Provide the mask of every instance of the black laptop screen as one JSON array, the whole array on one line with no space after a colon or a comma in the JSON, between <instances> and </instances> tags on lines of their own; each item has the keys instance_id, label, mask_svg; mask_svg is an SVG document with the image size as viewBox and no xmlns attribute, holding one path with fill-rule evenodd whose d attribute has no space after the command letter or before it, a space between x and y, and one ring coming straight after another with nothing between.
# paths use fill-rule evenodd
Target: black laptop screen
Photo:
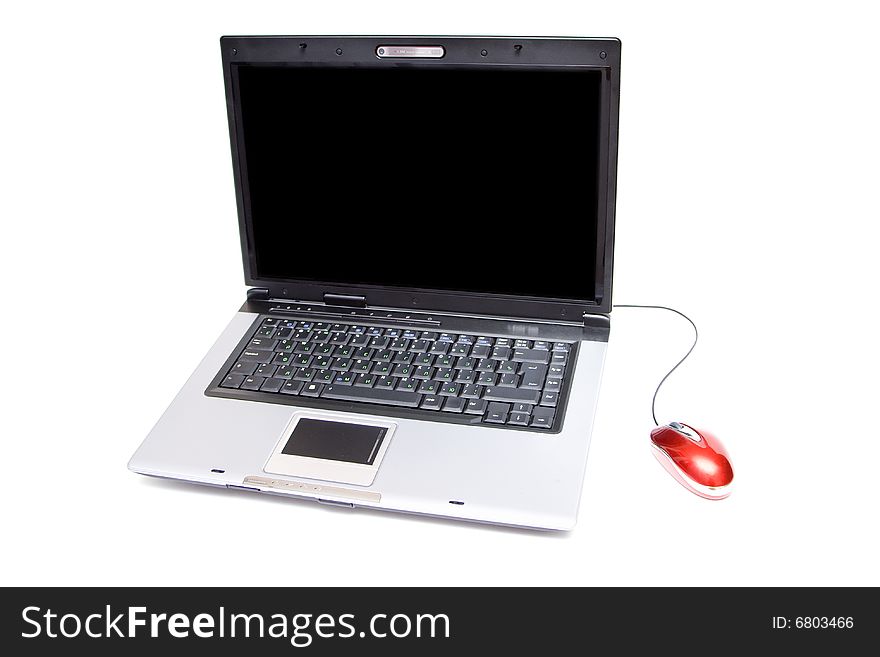
<instances>
[{"instance_id":1,"label":"black laptop screen","mask_svg":"<svg viewBox=\"0 0 880 657\"><path fill-rule=\"evenodd\" d=\"M596 291L598 154L601 74L596 70L474 69L430 67L348 68L238 65L237 70L249 213L256 278L478 292L544 298L594 300Z\"/></svg>"}]
</instances>

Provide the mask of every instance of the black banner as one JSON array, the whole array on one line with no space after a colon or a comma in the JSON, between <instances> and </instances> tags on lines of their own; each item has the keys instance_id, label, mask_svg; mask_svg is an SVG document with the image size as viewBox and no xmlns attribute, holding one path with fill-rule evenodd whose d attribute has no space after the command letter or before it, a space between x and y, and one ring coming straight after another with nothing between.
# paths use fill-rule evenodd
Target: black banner
<instances>
[{"instance_id":1,"label":"black banner","mask_svg":"<svg viewBox=\"0 0 880 657\"><path fill-rule=\"evenodd\" d=\"M593 650L634 651L648 648L666 654L723 654L751 650L797 650L810 653L853 654L879 642L877 592L872 589L729 589L707 588L657 589L508 589L227 588L177 589L169 588L3 589L0 624L5 655L35 650L35 654L58 654L81 649L92 655L114 655L130 647L161 650L163 655L192 654L194 649L219 654L349 654L378 651L390 655L441 655L491 646L493 652L506 649L516 654L543 653L553 646L574 647L580 655Z\"/></svg>"}]
</instances>

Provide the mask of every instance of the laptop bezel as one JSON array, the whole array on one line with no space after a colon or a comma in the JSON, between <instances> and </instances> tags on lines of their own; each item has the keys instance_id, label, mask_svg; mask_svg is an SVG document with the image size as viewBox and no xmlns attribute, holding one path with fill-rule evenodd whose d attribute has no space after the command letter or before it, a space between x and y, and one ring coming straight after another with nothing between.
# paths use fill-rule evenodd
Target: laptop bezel
<instances>
[{"instance_id":1,"label":"laptop bezel","mask_svg":"<svg viewBox=\"0 0 880 657\"><path fill-rule=\"evenodd\" d=\"M349 36L225 36L220 39L223 65L236 197L245 281L248 286L267 289L271 298L321 303L327 294L364 298L368 306L506 317L579 322L586 314L606 314L611 307L618 131L620 41L612 38L461 37ZM443 58L405 59L407 66L427 67L439 65L545 67L582 67L603 70L600 119L597 241L595 301L544 298L475 292L324 282L290 279L280 280L257 277L242 143L239 129L234 64L303 63L336 66L368 63L372 66L397 66L402 60L377 57L376 50L380 45L443 46L445 53Z\"/></svg>"}]
</instances>

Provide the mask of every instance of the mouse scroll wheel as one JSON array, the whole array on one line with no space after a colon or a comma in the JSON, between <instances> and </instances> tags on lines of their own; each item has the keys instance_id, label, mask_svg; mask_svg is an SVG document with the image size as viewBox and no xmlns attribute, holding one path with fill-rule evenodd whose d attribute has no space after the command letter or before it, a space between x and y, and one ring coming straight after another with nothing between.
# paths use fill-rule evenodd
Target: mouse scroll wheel
<instances>
[{"instance_id":1,"label":"mouse scroll wheel","mask_svg":"<svg viewBox=\"0 0 880 657\"><path fill-rule=\"evenodd\" d=\"M681 434L693 441L698 442L700 441L700 436L695 431L688 427L677 422L672 422L668 425L676 431Z\"/></svg>"}]
</instances>

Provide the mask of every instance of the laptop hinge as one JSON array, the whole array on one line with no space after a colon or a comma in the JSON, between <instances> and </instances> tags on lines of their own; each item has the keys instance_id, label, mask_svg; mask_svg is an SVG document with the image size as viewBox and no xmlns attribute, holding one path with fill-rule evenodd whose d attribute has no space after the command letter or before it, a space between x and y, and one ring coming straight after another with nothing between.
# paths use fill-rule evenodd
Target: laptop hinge
<instances>
[{"instance_id":1,"label":"laptop hinge","mask_svg":"<svg viewBox=\"0 0 880 657\"><path fill-rule=\"evenodd\" d=\"M348 295L325 293L323 296L323 300L326 305L360 308L366 308L366 300L365 296Z\"/></svg>"},{"instance_id":2,"label":"laptop hinge","mask_svg":"<svg viewBox=\"0 0 880 657\"><path fill-rule=\"evenodd\" d=\"M266 288L248 288L246 294L247 300L269 300L269 290Z\"/></svg>"}]
</instances>

